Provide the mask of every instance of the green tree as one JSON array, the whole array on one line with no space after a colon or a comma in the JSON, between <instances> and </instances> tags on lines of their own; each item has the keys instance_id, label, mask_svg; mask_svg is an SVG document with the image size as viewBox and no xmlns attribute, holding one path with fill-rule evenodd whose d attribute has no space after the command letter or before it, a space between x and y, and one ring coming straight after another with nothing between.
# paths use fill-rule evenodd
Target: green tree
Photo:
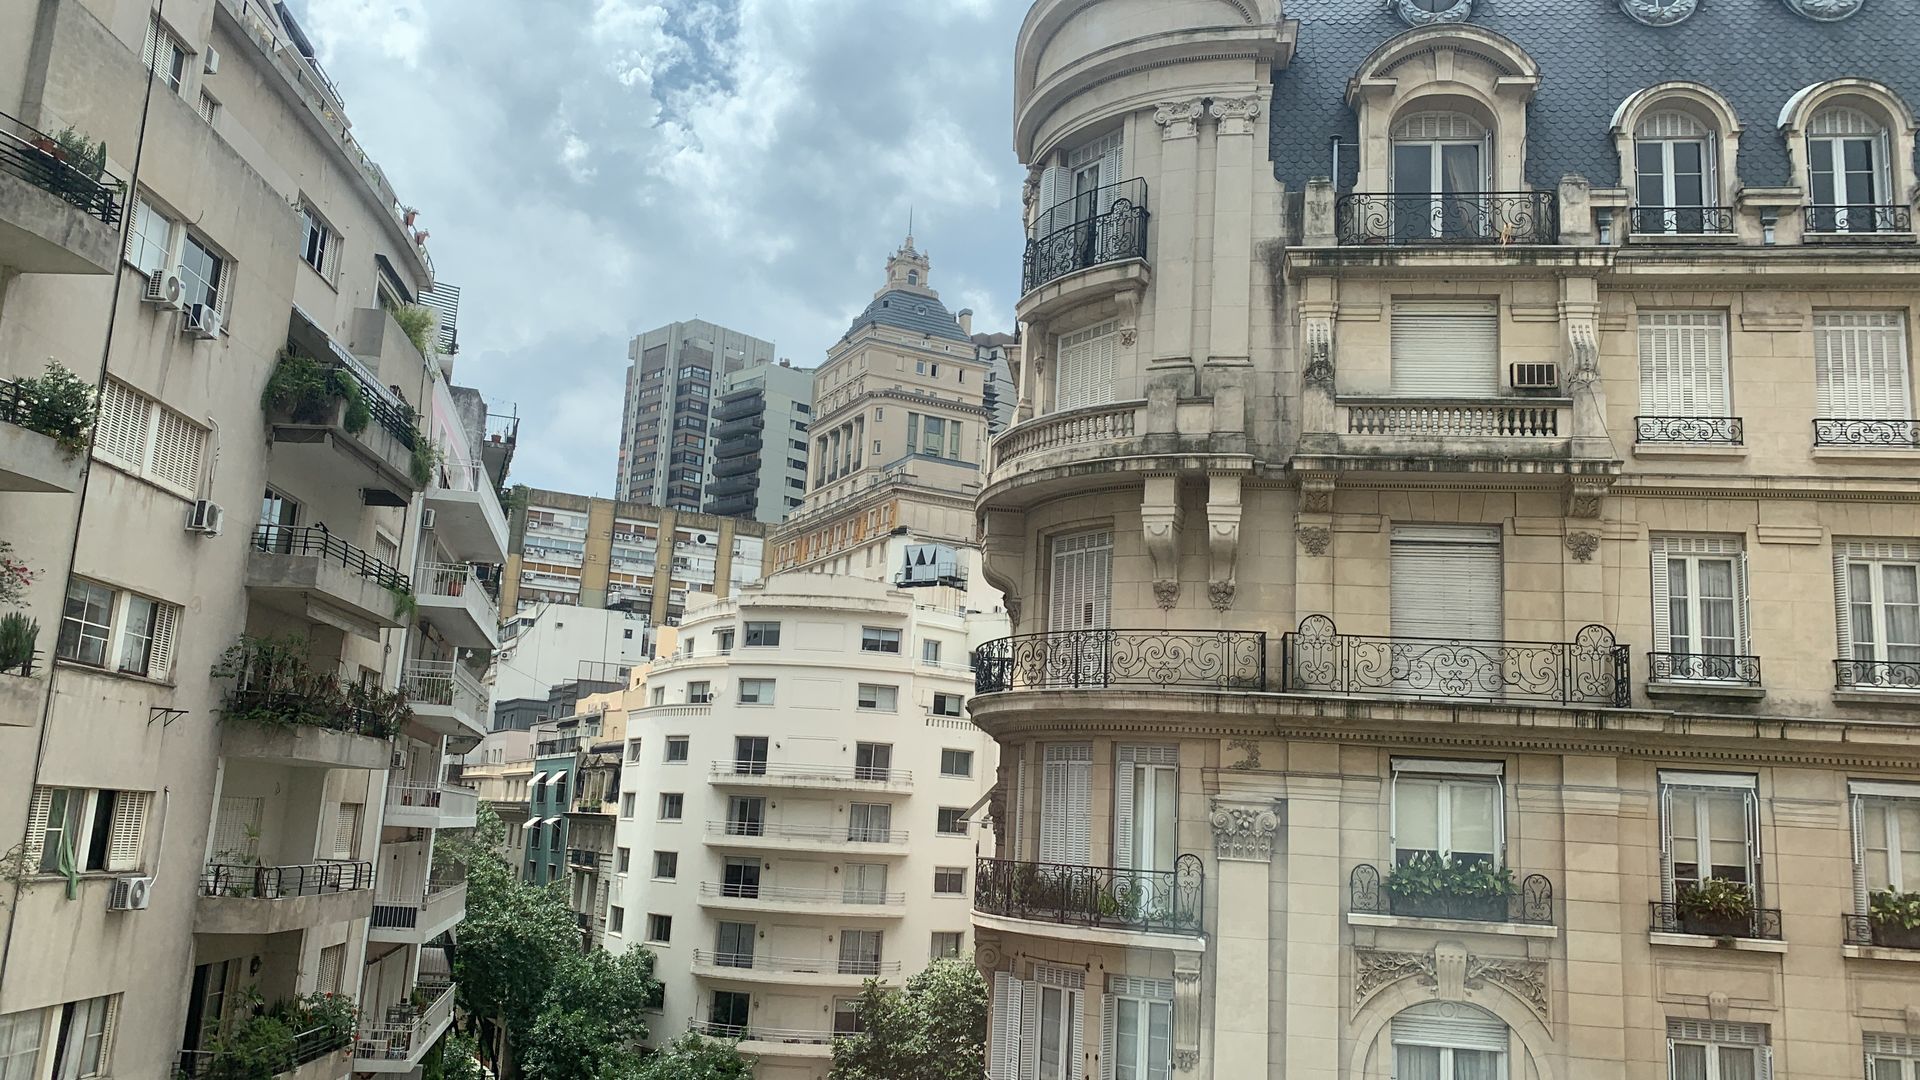
<instances>
[{"instance_id":1,"label":"green tree","mask_svg":"<svg viewBox=\"0 0 1920 1080\"><path fill-rule=\"evenodd\" d=\"M641 1062L640 1044L648 1035L642 1011L657 1001L662 987L654 975L654 956L646 950L633 950L616 955L597 950L583 956L577 955L561 966L548 989L542 1009L516 1051L526 1076L540 1080L596 1080L628 1074Z\"/></svg>"},{"instance_id":2,"label":"green tree","mask_svg":"<svg viewBox=\"0 0 1920 1080\"><path fill-rule=\"evenodd\" d=\"M983 1080L985 1073L988 994L985 982L970 962L954 959L936 960L906 982L903 992L892 992L879 981L869 979L856 1007L862 1033L835 1043L831 1080Z\"/></svg>"},{"instance_id":3,"label":"green tree","mask_svg":"<svg viewBox=\"0 0 1920 1080\"><path fill-rule=\"evenodd\" d=\"M708 1038L693 1032L688 1032L629 1071L614 1074L607 1080L751 1080L756 1060L742 1055L734 1041Z\"/></svg>"}]
</instances>

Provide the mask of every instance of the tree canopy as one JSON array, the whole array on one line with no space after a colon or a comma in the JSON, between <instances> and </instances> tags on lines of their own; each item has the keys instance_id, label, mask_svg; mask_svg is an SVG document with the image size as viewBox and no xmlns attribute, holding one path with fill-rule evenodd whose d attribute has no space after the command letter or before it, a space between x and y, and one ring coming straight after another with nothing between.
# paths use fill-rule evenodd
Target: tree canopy
<instances>
[{"instance_id":1,"label":"tree canopy","mask_svg":"<svg viewBox=\"0 0 1920 1080\"><path fill-rule=\"evenodd\" d=\"M968 960L939 959L907 981L902 991L892 991L877 980L868 980L857 1007L861 1033L834 1043L832 1080L984 1080L988 991L976 968Z\"/></svg>"}]
</instances>

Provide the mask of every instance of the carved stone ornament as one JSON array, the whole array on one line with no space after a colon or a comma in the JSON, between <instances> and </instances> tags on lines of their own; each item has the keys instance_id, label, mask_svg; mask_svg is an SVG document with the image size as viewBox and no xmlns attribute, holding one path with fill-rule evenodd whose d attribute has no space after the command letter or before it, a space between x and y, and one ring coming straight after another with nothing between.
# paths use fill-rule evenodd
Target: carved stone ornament
<instances>
[{"instance_id":1,"label":"carved stone ornament","mask_svg":"<svg viewBox=\"0 0 1920 1080\"><path fill-rule=\"evenodd\" d=\"M1120 335L1120 343L1122 347L1133 348L1137 341L1137 327L1130 326L1122 329Z\"/></svg>"},{"instance_id":2,"label":"carved stone ornament","mask_svg":"<svg viewBox=\"0 0 1920 1080\"><path fill-rule=\"evenodd\" d=\"M1650 26L1662 27L1678 24L1693 14L1698 6L1698 0L1619 0L1622 11L1637 21Z\"/></svg>"},{"instance_id":3,"label":"carved stone ornament","mask_svg":"<svg viewBox=\"0 0 1920 1080\"><path fill-rule=\"evenodd\" d=\"M1567 516L1573 518L1596 519L1601 516L1602 503L1609 484L1602 481L1578 480L1573 483L1569 493Z\"/></svg>"},{"instance_id":4,"label":"carved stone ornament","mask_svg":"<svg viewBox=\"0 0 1920 1080\"><path fill-rule=\"evenodd\" d=\"M1328 320L1314 319L1307 323L1305 331L1308 361L1303 372L1303 381L1307 387L1323 389L1329 393L1333 393L1335 382L1335 372L1331 357L1331 324Z\"/></svg>"},{"instance_id":5,"label":"carved stone ornament","mask_svg":"<svg viewBox=\"0 0 1920 1080\"><path fill-rule=\"evenodd\" d=\"M1271 806L1245 805L1214 802L1209 819L1214 833L1216 855L1218 859L1262 862L1271 860L1274 840L1279 824L1279 816Z\"/></svg>"},{"instance_id":6,"label":"carved stone ornament","mask_svg":"<svg viewBox=\"0 0 1920 1080\"><path fill-rule=\"evenodd\" d=\"M1564 541L1567 549L1578 562L1588 562L1597 550L1600 539L1599 534L1583 531L1576 531L1567 534Z\"/></svg>"},{"instance_id":7,"label":"carved stone ornament","mask_svg":"<svg viewBox=\"0 0 1920 1080\"><path fill-rule=\"evenodd\" d=\"M1251 134L1253 130L1253 121L1261 111L1259 98L1248 97L1244 98L1216 98L1210 102L1209 113L1219 121L1219 134L1224 135L1242 135Z\"/></svg>"},{"instance_id":8,"label":"carved stone ornament","mask_svg":"<svg viewBox=\"0 0 1920 1080\"><path fill-rule=\"evenodd\" d=\"M1150 475L1146 479L1141 509L1143 540L1151 561L1153 586L1157 602L1163 610L1172 610L1180 593L1178 546L1180 519L1176 477L1169 475Z\"/></svg>"},{"instance_id":9,"label":"carved stone ornament","mask_svg":"<svg viewBox=\"0 0 1920 1080\"><path fill-rule=\"evenodd\" d=\"M1864 5L1865 0L1786 0L1787 6L1799 15L1818 21L1837 21L1848 17L1858 12Z\"/></svg>"},{"instance_id":10,"label":"carved stone ornament","mask_svg":"<svg viewBox=\"0 0 1920 1080\"><path fill-rule=\"evenodd\" d=\"M1301 492L1301 512L1325 514L1332 512L1334 484L1331 479L1310 479L1302 481Z\"/></svg>"},{"instance_id":11,"label":"carved stone ornament","mask_svg":"<svg viewBox=\"0 0 1920 1080\"><path fill-rule=\"evenodd\" d=\"M1296 528L1296 537L1301 547L1310 557L1321 557L1325 555L1331 541L1331 530L1323 526L1299 525Z\"/></svg>"},{"instance_id":12,"label":"carved stone ornament","mask_svg":"<svg viewBox=\"0 0 1920 1080\"><path fill-rule=\"evenodd\" d=\"M1199 1051L1195 1049L1182 1049L1176 1051L1174 1055L1174 1064L1177 1070L1183 1072L1190 1072L1197 1066L1199 1059Z\"/></svg>"},{"instance_id":13,"label":"carved stone ornament","mask_svg":"<svg viewBox=\"0 0 1920 1080\"><path fill-rule=\"evenodd\" d=\"M1230 580L1225 581L1214 581L1209 583L1209 600L1211 605L1216 611L1223 612L1231 610L1237 589L1235 581Z\"/></svg>"},{"instance_id":14,"label":"carved stone ornament","mask_svg":"<svg viewBox=\"0 0 1920 1080\"><path fill-rule=\"evenodd\" d=\"M1030 211L1038 195L1038 190L1042 174L1046 171L1043 165L1036 164L1029 166L1027 177L1023 185L1023 206Z\"/></svg>"},{"instance_id":15,"label":"carved stone ornament","mask_svg":"<svg viewBox=\"0 0 1920 1080\"><path fill-rule=\"evenodd\" d=\"M1242 508L1239 475L1210 475L1210 497L1207 504L1209 568L1209 599L1216 611L1224 612L1231 609L1236 589L1237 548L1241 530Z\"/></svg>"},{"instance_id":16,"label":"carved stone ornament","mask_svg":"<svg viewBox=\"0 0 1920 1080\"><path fill-rule=\"evenodd\" d=\"M1163 610L1172 610L1177 604L1181 589L1181 583L1177 580L1154 580L1153 585L1157 606Z\"/></svg>"},{"instance_id":17,"label":"carved stone ornament","mask_svg":"<svg viewBox=\"0 0 1920 1080\"><path fill-rule=\"evenodd\" d=\"M1543 1019L1549 1018L1549 975L1546 963L1527 959L1482 957L1468 953L1456 943L1442 943L1427 953L1400 952L1356 947L1353 992L1356 1007L1390 985L1410 978L1431 989L1439 1000L1465 1000L1469 991L1482 990L1495 983L1523 1001Z\"/></svg>"},{"instance_id":18,"label":"carved stone ornament","mask_svg":"<svg viewBox=\"0 0 1920 1080\"><path fill-rule=\"evenodd\" d=\"M1163 130L1163 139L1189 138L1197 136L1197 124L1204 112L1204 103L1200 98L1187 101L1162 103L1155 108L1154 120Z\"/></svg>"},{"instance_id":19,"label":"carved stone ornament","mask_svg":"<svg viewBox=\"0 0 1920 1080\"><path fill-rule=\"evenodd\" d=\"M1472 9L1472 0L1453 0L1450 4L1445 0L1388 0L1388 6L1395 11L1403 21L1412 26L1423 26L1442 23L1463 22L1470 16Z\"/></svg>"},{"instance_id":20,"label":"carved stone ornament","mask_svg":"<svg viewBox=\"0 0 1920 1080\"><path fill-rule=\"evenodd\" d=\"M1437 986L1432 953L1399 952L1356 947L1354 951L1356 965L1353 982L1354 1004L1359 1006L1384 987L1407 978L1416 978L1422 985Z\"/></svg>"},{"instance_id":21,"label":"carved stone ornament","mask_svg":"<svg viewBox=\"0 0 1920 1080\"><path fill-rule=\"evenodd\" d=\"M1228 766L1232 770L1256 770L1260 768L1261 760L1261 750L1258 742L1251 739L1240 738L1230 740L1227 744L1228 749L1240 750L1244 755L1241 760Z\"/></svg>"},{"instance_id":22,"label":"carved stone ornament","mask_svg":"<svg viewBox=\"0 0 1920 1080\"><path fill-rule=\"evenodd\" d=\"M1599 380L1597 336L1594 324L1590 319L1569 320L1568 332L1570 365L1567 382L1571 389L1585 389Z\"/></svg>"},{"instance_id":23,"label":"carved stone ornament","mask_svg":"<svg viewBox=\"0 0 1920 1080\"><path fill-rule=\"evenodd\" d=\"M1546 963L1526 960L1470 956L1467 961L1464 986L1469 989L1480 989L1489 983L1498 983L1526 1003L1543 1019L1548 1017L1549 1007L1548 972Z\"/></svg>"}]
</instances>

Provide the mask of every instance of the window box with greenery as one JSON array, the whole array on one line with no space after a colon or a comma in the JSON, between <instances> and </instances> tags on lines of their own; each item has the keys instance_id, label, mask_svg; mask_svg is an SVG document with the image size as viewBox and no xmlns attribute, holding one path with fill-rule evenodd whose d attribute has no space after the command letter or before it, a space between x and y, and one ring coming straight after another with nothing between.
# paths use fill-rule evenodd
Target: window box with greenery
<instances>
[{"instance_id":1,"label":"window box with greenery","mask_svg":"<svg viewBox=\"0 0 1920 1080\"><path fill-rule=\"evenodd\" d=\"M71 371L50 360L41 376L0 383L0 419L50 437L70 459L85 450L95 418L97 402L94 388Z\"/></svg>"},{"instance_id":2,"label":"window box with greenery","mask_svg":"<svg viewBox=\"0 0 1920 1080\"><path fill-rule=\"evenodd\" d=\"M1869 899L1868 919L1873 943L1881 947L1904 949L1920 949L1920 891L1903 891L1883 890L1872 893Z\"/></svg>"},{"instance_id":3,"label":"window box with greenery","mask_svg":"<svg viewBox=\"0 0 1920 1080\"><path fill-rule=\"evenodd\" d=\"M1755 902L1750 888L1746 883L1717 878L1708 878L1683 884L1676 894L1675 909L1682 933L1718 937L1748 937L1754 934Z\"/></svg>"},{"instance_id":4,"label":"window box with greenery","mask_svg":"<svg viewBox=\"0 0 1920 1080\"><path fill-rule=\"evenodd\" d=\"M1389 900L1391 913L1397 916L1459 919L1477 921L1502 922L1509 919L1510 900L1519 890L1511 870L1482 859L1451 859L1435 852L1415 851L1386 875L1382 886Z\"/></svg>"},{"instance_id":5,"label":"window box with greenery","mask_svg":"<svg viewBox=\"0 0 1920 1080\"><path fill-rule=\"evenodd\" d=\"M413 715L403 693L342 681L310 664L307 640L297 637L278 638L247 636L226 650L212 671L213 678L233 680L222 710L223 720L272 727L311 726L387 739L396 735Z\"/></svg>"},{"instance_id":6,"label":"window box with greenery","mask_svg":"<svg viewBox=\"0 0 1920 1080\"><path fill-rule=\"evenodd\" d=\"M271 415L286 417L296 423L317 424L330 422L338 402L345 402L347 407L341 423L351 435L363 432L372 418L363 388L345 368L325 364L290 349L281 353L262 395L262 408Z\"/></svg>"}]
</instances>

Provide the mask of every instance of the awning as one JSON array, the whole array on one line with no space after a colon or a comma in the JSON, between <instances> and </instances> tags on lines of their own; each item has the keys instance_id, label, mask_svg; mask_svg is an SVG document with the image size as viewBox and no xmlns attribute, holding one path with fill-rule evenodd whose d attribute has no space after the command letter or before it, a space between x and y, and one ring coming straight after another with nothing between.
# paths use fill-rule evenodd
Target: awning
<instances>
[{"instance_id":1,"label":"awning","mask_svg":"<svg viewBox=\"0 0 1920 1080\"><path fill-rule=\"evenodd\" d=\"M548 773L541 771L534 774L530 781L530 786L537 786L541 784L543 779Z\"/></svg>"},{"instance_id":2,"label":"awning","mask_svg":"<svg viewBox=\"0 0 1920 1080\"><path fill-rule=\"evenodd\" d=\"M554 772L547 782L550 787L553 785L563 782L566 778L567 774L567 770L559 770Z\"/></svg>"}]
</instances>

